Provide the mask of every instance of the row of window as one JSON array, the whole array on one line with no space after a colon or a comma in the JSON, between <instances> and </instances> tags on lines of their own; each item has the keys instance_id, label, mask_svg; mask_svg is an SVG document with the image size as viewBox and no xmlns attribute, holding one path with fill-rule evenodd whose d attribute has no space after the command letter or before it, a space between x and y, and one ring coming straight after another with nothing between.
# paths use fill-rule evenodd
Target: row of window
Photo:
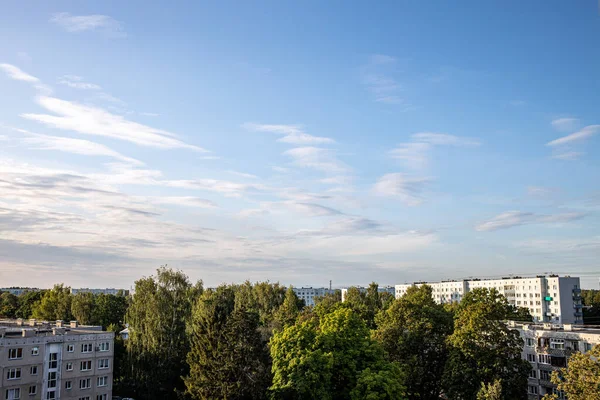
<instances>
[{"instance_id":1,"label":"row of window","mask_svg":"<svg viewBox=\"0 0 600 400\"><path fill-rule=\"evenodd\" d=\"M53 400L57 399L55 391L49 391L46 396L46 400ZM108 395L106 394L100 394L96 395L96 400L108 400ZM78 400L91 400L91 396L83 396L78 398ZM19 397L14 397L11 399L19 399Z\"/></svg>"},{"instance_id":2,"label":"row of window","mask_svg":"<svg viewBox=\"0 0 600 400\"><path fill-rule=\"evenodd\" d=\"M23 359L23 348L10 348L8 351L8 359L10 360ZM81 352L86 353L92 352L94 349L92 343L85 343L81 345ZM99 344L98 351L105 352L110 350L110 342L103 342ZM39 347L31 347L31 355L35 356L39 355ZM74 352L74 344L68 344L67 347L67 352Z\"/></svg>"},{"instance_id":3,"label":"row of window","mask_svg":"<svg viewBox=\"0 0 600 400\"><path fill-rule=\"evenodd\" d=\"M6 374L6 380L17 380L21 378L22 374L22 368L16 367L18 368L8 368ZM92 369L92 360L87 360L80 362L80 371L88 371ZM98 362L98 369L105 369L109 368L109 359L99 359ZM30 375L38 375L38 366L30 366ZM68 362L65 366L66 371L73 371L73 362ZM56 372L50 372L50 374L56 374Z\"/></svg>"},{"instance_id":4,"label":"row of window","mask_svg":"<svg viewBox=\"0 0 600 400\"><path fill-rule=\"evenodd\" d=\"M14 388L12 389L7 389L6 391L6 395L5 399L9 400L13 400L20 399L21 397L21 389L19 388ZM28 387L28 392L29 396L33 396L37 394L37 386L33 385Z\"/></svg>"},{"instance_id":5,"label":"row of window","mask_svg":"<svg viewBox=\"0 0 600 400\"><path fill-rule=\"evenodd\" d=\"M91 382L91 378L84 378L79 380L79 389L90 389L92 386ZM108 378L107 376L103 376L101 377L97 377L96 387L104 387L108 386ZM66 381L65 382L65 390L71 390L73 386L73 381L69 380L68 380Z\"/></svg>"}]
</instances>

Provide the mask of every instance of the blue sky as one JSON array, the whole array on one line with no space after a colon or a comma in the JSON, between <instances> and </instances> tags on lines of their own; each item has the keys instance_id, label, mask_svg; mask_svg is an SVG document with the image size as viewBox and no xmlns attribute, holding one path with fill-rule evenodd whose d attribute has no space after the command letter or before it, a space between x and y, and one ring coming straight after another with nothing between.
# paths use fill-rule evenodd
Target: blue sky
<instances>
[{"instance_id":1,"label":"blue sky","mask_svg":"<svg viewBox=\"0 0 600 400\"><path fill-rule=\"evenodd\" d=\"M46 286L59 281L75 286L127 286L165 263L209 284L269 279L295 285L364 284L376 279L381 285L426 280L552 272L582 276L584 286L598 287L600 245L600 122L598 118L600 55L597 49L600 27L597 1L573 2L380 2L376 4L353 2L180 2L176 5L141 2L55 2L28 7L17 1L3 2L0 17L0 278L5 284Z\"/></svg>"}]
</instances>

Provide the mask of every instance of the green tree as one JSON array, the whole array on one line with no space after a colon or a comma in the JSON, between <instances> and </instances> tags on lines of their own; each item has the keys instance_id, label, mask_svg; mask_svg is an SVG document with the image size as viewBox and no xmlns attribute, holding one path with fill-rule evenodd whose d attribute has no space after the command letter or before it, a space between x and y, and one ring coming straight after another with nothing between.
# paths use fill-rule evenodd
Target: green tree
<instances>
[{"instance_id":1,"label":"green tree","mask_svg":"<svg viewBox=\"0 0 600 400\"><path fill-rule=\"evenodd\" d=\"M448 340L451 350L444 374L444 392L452 399L475 399L482 383L488 384L501 379L502 392L506 399L527 399L527 381L531 365L526 361L521 359L522 340L517 330L508 328L505 322L506 318L511 315L512 309L505 298L496 289L477 288L465 295L455 314L454 331Z\"/></svg>"},{"instance_id":2,"label":"green tree","mask_svg":"<svg viewBox=\"0 0 600 400\"><path fill-rule=\"evenodd\" d=\"M181 391L185 388L181 377L187 375L188 369L185 360L190 347L186 330L186 322L190 317L193 303L202 289L201 281L193 287L186 275L181 272L162 267L157 270L157 275L138 280L135 284L135 292L126 316L126 321L129 325L129 339L127 343L128 375L121 380L133 386L123 389L135 393L137 397L149 400L177 399L177 391Z\"/></svg>"},{"instance_id":3,"label":"green tree","mask_svg":"<svg viewBox=\"0 0 600 400\"><path fill-rule=\"evenodd\" d=\"M80 292L73 296L72 295L71 308L71 312L74 318L79 322L84 325L94 324L93 317L94 311L95 299L93 294L89 292Z\"/></svg>"},{"instance_id":4,"label":"green tree","mask_svg":"<svg viewBox=\"0 0 600 400\"><path fill-rule=\"evenodd\" d=\"M99 294L94 297L94 311L93 316L94 324L102 325L105 329L110 325L116 325L123 329L126 314L128 305L128 299L124 292L120 292L116 295L108 294Z\"/></svg>"},{"instance_id":5,"label":"green tree","mask_svg":"<svg viewBox=\"0 0 600 400\"><path fill-rule=\"evenodd\" d=\"M448 355L448 347L446 342L453 329L453 322L451 313L447 312L442 305L436 304L432 297L432 290L430 286L424 285L420 287L413 286L408 289L405 295L398 299L386 310L380 313L377 318L377 329L374 333L374 338L380 342L387 353L390 360L399 363L406 378L407 393L408 399L438 399L441 392L441 383L444 370L444 365Z\"/></svg>"},{"instance_id":6,"label":"green tree","mask_svg":"<svg viewBox=\"0 0 600 400\"><path fill-rule=\"evenodd\" d=\"M487 384L481 383L481 387L477 395L477 400L504 400L504 397L502 395L502 385L500 380L496 380L492 383Z\"/></svg>"},{"instance_id":7,"label":"green tree","mask_svg":"<svg viewBox=\"0 0 600 400\"><path fill-rule=\"evenodd\" d=\"M521 307L511 306L511 311L510 315L508 315L507 319L516 321L525 322L533 322L533 317L527 307Z\"/></svg>"},{"instance_id":8,"label":"green tree","mask_svg":"<svg viewBox=\"0 0 600 400\"><path fill-rule=\"evenodd\" d=\"M234 287L222 286L215 290L205 292L195 305L188 328L190 335L191 349L187 356L190 372L185 379L186 393L194 399L266 399L266 392L270 382L270 365L268 351L259 331L259 316L257 311L249 311L241 304L236 305Z\"/></svg>"},{"instance_id":9,"label":"green tree","mask_svg":"<svg viewBox=\"0 0 600 400\"><path fill-rule=\"evenodd\" d=\"M66 287L62 284L57 284L52 289L45 291L39 303L36 303L32 311L33 318L51 321L56 320L63 320L68 321L72 319L71 306L72 297L70 287Z\"/></svg>"},{"instance_id":10,"label":"green tree","mask_svg":"<svg viewBox=\"0 0 600 400\"><path fill-rule=\"evenodd\" d=\"M19 306L18 301L18 297L14 295L9 292L2 292L0 295L0 316L7 318L15 318Z\"/></svg>"},{"instance_id":11,"label":"green tree","mask_svg":"<svg viewBox=\"0 0 600 400\"><path fill-rule=\"evenodd\" d=\"M34 309L37 308L39 303L40 303L45 291L27 291L19 296L18 297L18 303L19 305L15 317L20 318L28 319L32 317L34 312Z\"/></svg>"},{"instance_id":12,"label":"green tree","mask_svg":"<svg viewBox=\"0 0 600 400\"><path fill-rule=\"evenodd\" d=\"M379 368L373 369L367 368L359 374L355 388L350 392L351 400L402 400L407 398L405 395L405 388L402 383L404 378L400 367L394 363L386 363Z\"/></svg>"},{"instance_id":13,"label":"green tree","mask_svg":"<svg viewBox=\"0 0 600 400\"><path fill-rule=\"evenodd\" d=\"M278 326L276 327L280 328L294 324L300 312L304 306L304 301L298 298L294 291L290 286L286 292L285 297L283 302L276 312L275 319Z\"/></svg>"},{"instance_id":14,"label":"green tree","mask_svg":"<svg viewBox=\"0 0 600 400\"><path fill-rule=\"evenodd\" d=\"M569 357L567 368L552 372L551 382L557 385L557 389L563 392L569 400L600 400L600 345L596 345L589 351L585 353L575 353ZM543 400L558 399L557 395L546 395Z\"/></svg>"}]
</instances>

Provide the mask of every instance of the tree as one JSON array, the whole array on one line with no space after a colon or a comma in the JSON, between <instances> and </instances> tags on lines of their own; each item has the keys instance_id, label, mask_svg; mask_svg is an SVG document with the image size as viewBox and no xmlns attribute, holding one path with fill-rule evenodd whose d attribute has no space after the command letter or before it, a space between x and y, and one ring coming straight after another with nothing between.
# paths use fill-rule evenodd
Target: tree
<instances>
[{"instance_id":1,"label":"tree","mask_svg":"<svg viewBox=\"0 0 600 400\"><path fill-rule=\"evenodd\" d=\"M506 299L496 289L477 288L465 295L456 312L455 318L454 331L448 339L451 351L444 374L444 392L452 399L475 399L482 383L487 384L501 379L502 392L505 398L516 399L527 399L527 380L531 365L526 361L521 359L522 340L517 330L509 329L504 320L513 312Z\"/></svg>"},{"instance_id":2,"label":"tree","mask_svg":"<svg viewBox=\"0 0 600 400\"><path fill-rule=\"evenodd\" d=\"M129 325L129 340L127 341L128 375L122 380L132 385L129 389L138 397L150 400L169 399L177 399L177 391L182 391L184 387L181 377L187 375L188 371L185 359L189 349L189 344L186 332L186 322L190 317L193 303L202 289L201 281L193 287L186 275L181 272L162 267L157 270L157 275L138 280L135 284L135 292L126 316L126 321Z\"/></svg>"},{"instance_id":3,"label":"tree","mask_svg":"<svg viewBox=\"0 0 600 400\"><path fill-rule=\"evenodd\" d=\"M496 380L492 383L487 384L481 383L481 387L477 395L477 400L504 400L502 393L502 386L500 380Z\"/></svg>"},{"instance_id":4,"label":"tree","mask_svg":"<svg viewBox=\"0 0 600 400\"><path fill-rule=\"evenodd\" d=\"M15 317L20 318L28 319L32 317L35 309L37 308L45 292L46 291L27 291L19 296L18 297L18 308Z\"/></svg>"},{"instance_id":5,"label":"tree","mask_svg":"<svg viewBox=\"0 0 600 400\"><path fill-rule=\"evenodd\" d=\"M276 312L275 319L279 328L286 326L294 324L300 312L304 305L304 300L299 299L291 287L289 287L285 294L285 298L283 302Z\"/></svg>"},{"instance_id":6,"label":"tree","mask_svg":"<svg viewBox=\"0 0 600 400\"><path fill-rule=\"evenodd\" d=\"M235 288L230 286L221 286L215 290L205 292L195 305L188 328L190 335L191 349L187 356L190 372L184 379L186 387L186 393L194 399L266 399L266 392L270 382L270 365L267 347L259 332L259 316L257 311L247 311L243 305L236 306L235 297Z\"/></svg>"},{"instance_id":7,"label":"tree","mask_svg":"<svg viewBox=\"0 0 600 400\"><path fill-rule=\"evenodd\" d=\"M355 388L351 391L350 395L352 400L401 400L406 399L405 394L405 388L402 383L403 379L402 371L398 365L394 363L387 363L376 369L367 368L359 374Z\"/></svg>"},{"instance_id":8,"label":"tree","mask_svg":"<svg viewBox=\"0 0 600 400\"><path fill-rule=\"evenodd\" d=\"M377 318L377 327L373 337L380 342L387 353L390 360L399 363L406 379L407 395L409 399L438 399L441 392L441 383L448 352L446 341L453 329L452 315L441 305L436 304L432 297L432 290L430 286L424 285L420 287L413 286L408 289L405 295L398 299L386 310L381 312Z\"/></svg>"},{"instance_id":9,"label":"tree","mask_svg":"<svg viewBox=\"0 0 600 400\"><path fill-rule=\"evenodd\" d=\"M93 294L89 292L80 292L72 297L71 308L71 312L75 319L79 322L84 325L88 325L93 323L93 316L95 299Z\"/></svg>"},{"instance_id":10,"label":"tree","mask_svg":"<svg viewBox=\"0 0 600 400\"><path fill-rule=\"evenodd\" d=\"M276 332L271 341L271 354L273 361L273 384L271 388L274 398L291 399L317 399L346 400L351 398L351 392L362 393L366 384L378 376L392 376L382 371L393 369L385 359L383 348L371 338L369 330L362 318L347 307L340 307L325 315L287 327L281 332ZM396 383L388 382L379 386L379 392L385 392L385 386L402 385L402 376L398 373ZM358 389L358 378L362 376L363 381ZM368 367L371 371L361 375Z\"/></svg>"},{"instance_id":11,"label":"tree","mask_svg":"<svg viewBox=\"0 0 600 400\"><path fill-rule=\"evenodd\" d=\"M66 287L62 284L57 284L50 290L45 291L39 303L36 304L32 311L33 317L39 319L50 321L57 320L63 320L68 321L72 319L71 306L72 297L70 287Z\"/></svg>"},{"instance_id":12,"label":"tree","mask_svg":"<svg viewBox=\"0 0 600 400\"><path fill-rule=\"evenodd\" d=\"M557 385L557 389L563 392L569 400L600 400L600 345L596 345L589 351L585 353L575 353L569 357L567 368L552 372L551 382ZM546 395L543 400L558 399L558 395Z\"/></svg>"},{"instance_id":13,"label":"tree","mask_svg":"<svg viewBox=\"0 0 600 400\"><path fill-rule=\"evenodd\" d=\"M116 295L108 294L99 294L95 296L93 317L94 323L102 326L106 328L110 325L116 325L122 328L123 327L128 305L128 299L124 292L120 292Z\"/></svg>"},{"instance_id":14,"label":"tree","mask_svg":"<svg viewBox=\"0 0 600 400\"><path fill-rule=\"evenodd\" d=\"M527 307L521 307L511 306L511 312L508 316L507 319L516 321L525 322L533 322L533 317Z\"/></svg>"},{"instance_id":15,"label":"tree","mask_svg":"<svg viewBox=\"0 0 600 400\"><path fill-rule=\"evenodd\" d=\"M2 292L0 295L0 316L7 318L15 318L18 308L18 297L14 295L9 292Z\"/></svg>"}]
</instances>

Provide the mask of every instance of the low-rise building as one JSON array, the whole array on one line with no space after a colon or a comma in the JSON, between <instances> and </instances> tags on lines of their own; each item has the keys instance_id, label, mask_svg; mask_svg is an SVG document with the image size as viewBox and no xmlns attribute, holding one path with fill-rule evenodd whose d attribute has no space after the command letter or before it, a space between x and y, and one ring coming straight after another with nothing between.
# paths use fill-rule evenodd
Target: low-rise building
<instances>
[{"instance_id":1,"label":"low-rise building","mask_svg":"<svg viewBox=\"0 0 600 400\"><path fill-rule=\"evenodd\" d=\"M68 324L59 321L53 323L17 320L2 320L0 324L0 396L7 400L25 399L38 400L110 400L112 396L114 346L114 333L103 331L101 326L79 326L75 320Z\"/></svg>"},{"instance_id":2,"label":"low-rise building","mask_svg":"<svg viewBox=\"0 0 600 400\"><path fill-rule=\"evenodd\" d=\"M593 346L600 344L600 327L590 327L569 324L559 325L547 323L541 324L528 324L509 322L510 327L518 330L523 340L524 345L522 355L523 359L529 361L532 367L528 383L528 394L530 399L542 399L545 394L557 393L563 399L562 394L556 392L556 387L550 380L552 372L560 368L568 366L568 359L575 351L584 353L591 350Z\"/></svg>"},{"instance_id":3,"label":"low-rise building","mask_svg":"<svg viewBox=\"0 0 600 400\"><path fill-rule=\"evenodd\" d=\"M293 287L292 289L298 298L304 300L306 306L315 306L315 297L322 297L327 294L331 294L335 293L335 289L332 289L323 287L319 288L307 287Z\"/></svg>"},{"instance_id":4,"label":"low-rise building","mask_svg":"<svg viewBox=\"0 0 600 400\"><path fill-rule=\"evenodd\" d=\"M499 279L477 279L454 281L428 282L416 282L412 284L395 285L395 297L399 298L404 295L409 287L414 285L419 286L426 284L433 288L432 296L437 303L442 303L460 302L464 295L475 288L482 288L495 289L505 296L511 305L527 308L536 322L549 322L557 324L571 323L578 324L583 323L583 316L582 312L580 278L575 277L552 275L547 276L543 275L534 277L507 277Z\"/></svg>"}]
</instances>

